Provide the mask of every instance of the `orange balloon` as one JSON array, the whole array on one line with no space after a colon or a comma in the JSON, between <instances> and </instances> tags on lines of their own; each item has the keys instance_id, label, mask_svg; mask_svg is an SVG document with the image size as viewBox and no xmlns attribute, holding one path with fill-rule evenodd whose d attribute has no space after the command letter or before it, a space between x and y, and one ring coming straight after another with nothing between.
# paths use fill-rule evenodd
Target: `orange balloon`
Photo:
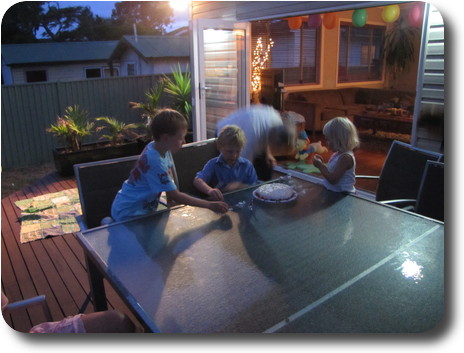
<instances>
[{"instance_id":1,"label":"orange balloon","mask_svg":"<svg viewBox=\"0 0 464 353\"><path fill-rule=\"evenodd\" d=\"M302 18L300 17L293 17L288 19L288 25L291 30L296 30L300 28L302 24Z\"/></svg>"},{"instance_id":2,"label":"orange balloon","mask_svg":"<svg viewBox=\"0 0 464 353\"><path fill-rule=\"evenodd\" d=\"M336 26L338 17L337 14L333 13L328 13L323 15L323 22L324 26L328 29L332 29Z\"/></svg>"}]
</instances>

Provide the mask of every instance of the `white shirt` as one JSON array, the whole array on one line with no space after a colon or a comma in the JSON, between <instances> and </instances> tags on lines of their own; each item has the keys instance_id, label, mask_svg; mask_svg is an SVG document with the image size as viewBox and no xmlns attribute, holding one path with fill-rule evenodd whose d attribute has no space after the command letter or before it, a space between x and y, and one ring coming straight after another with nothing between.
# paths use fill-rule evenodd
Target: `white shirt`
<instances>
[{"instance_id":1,"label":"white shirt","mask_svg":"<svg viewBox=\"0 0 464 353\"><path fill-rule=\"evenodd\" d=\"M339 192L355 192L355 188L354 185L356 180L355 175L356 160L355 160L353 152L349 151L350 152L338 153L340 152L333 153L327 164L327 168L329 172L333 172L337 164L339 159L342 155L346 154L350 155L353 161L353 166L345 172L338 182L334 184L329 183L325 178L323 184L327 189L332 191Z\"/></svg>"},{"instance_id":2,"label":"white shirt","mask_svg":"<svg viewBox=\"0 0 464 353\"><path fill-rule=\"evenodd\" d=\"M235 112L218 122L217 129L217 135L223 127L227 125L237 125L243 130L246 138L246 143L242 151L241 156L253 162L256 157L262 154L266 151L267 141L269 130L273 127L283 125L282 119L279 113L273 108L267 105L255 105L248 108L244 108Z\"/></svg>"}]
</instances>

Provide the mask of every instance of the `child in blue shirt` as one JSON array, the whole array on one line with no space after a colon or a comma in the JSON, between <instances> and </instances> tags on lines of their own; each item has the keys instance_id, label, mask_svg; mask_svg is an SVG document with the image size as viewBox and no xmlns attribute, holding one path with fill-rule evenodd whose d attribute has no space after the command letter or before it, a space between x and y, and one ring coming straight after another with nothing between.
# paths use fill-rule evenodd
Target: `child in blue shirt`
<instances>
[{"instance_id":1,"label":"child in blue shirt","mask_svg":"<svg viewBox=\"0 0 464 353\"><path fill-rule=\"evenodd\" d=\"M217 145L220 155L208 161L202 171L198 172L194 181L194 185L198 190L207 195L210 200L224 200L223 193L241 188L247 186L256 184L258 180L256 172L251 162L240 155L246 142L245 134L242 129L235 125L227 125L221 130L217 139Z\"/></svg>"},{"instance_id":2,"label":"child in blue shirt","mask_svg":"<svg viewBox=\"0 0 464 353\"><path fill-rule=\"evenodd\" d=\"M152 119L149 126L154 140L148 144L140 156L128 179L123 184L112 205L111 216L116 221L121 221L136 216L144 215L156 211L161 193L165 191L169 204L173 201L179 204L184 204L201 207L208 208L215 212L224 213L228 212L228 205L221 201L208 201L193 197L179 191L174 183L171 170L173 163L171 153L177 152L185 142L185 137L187 130L187 123L184 117L175 110L163 109Z\"/></svg>"}]
</instances>

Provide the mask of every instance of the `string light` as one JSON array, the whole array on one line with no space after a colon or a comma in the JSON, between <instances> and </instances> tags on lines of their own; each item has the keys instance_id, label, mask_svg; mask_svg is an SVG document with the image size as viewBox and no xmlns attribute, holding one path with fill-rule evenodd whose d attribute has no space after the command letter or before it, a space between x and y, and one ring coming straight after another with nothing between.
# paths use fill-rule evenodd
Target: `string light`
<instances>
[{"instance_id":1,"label":"string light","mask_svg":"<svg viewBox=\"0 0 464 353\"><path fill-rule=\"evenodd\" d=\"M271 48L273 47L274 43L272 39L268 39L270 40L265 51L264 49L261 36L257 40L257 45L253 52L252 71L252 78L251 83L253 92L258 92L261 88L261 75L262 71L265 67L266 62L269 61Z\"/></svg>"}]
</instances>

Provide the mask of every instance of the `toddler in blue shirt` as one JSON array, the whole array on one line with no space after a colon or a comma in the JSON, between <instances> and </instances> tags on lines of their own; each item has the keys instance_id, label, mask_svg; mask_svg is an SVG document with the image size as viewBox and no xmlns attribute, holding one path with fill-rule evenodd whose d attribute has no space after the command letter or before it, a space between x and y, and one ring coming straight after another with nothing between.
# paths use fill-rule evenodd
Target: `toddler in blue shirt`
<instances>
[{"instance_id":1,"label":"toddler in blue shirt","mask_svg":"<svg viewBox=\"0 0 464 353\"><path fill-rule=\"evenodd\" d=\"M202 170L196 174L194 185L198 190L207 195L210 200L224 200L223 193L241 188L247 186L257 184L258 181L256 172L251 162L240 155L246 142L245 134L242 129L235 125L227 125L221 129L217 139L217 145L220 155L208 161Z\"/></svg>"}]
</instances>

